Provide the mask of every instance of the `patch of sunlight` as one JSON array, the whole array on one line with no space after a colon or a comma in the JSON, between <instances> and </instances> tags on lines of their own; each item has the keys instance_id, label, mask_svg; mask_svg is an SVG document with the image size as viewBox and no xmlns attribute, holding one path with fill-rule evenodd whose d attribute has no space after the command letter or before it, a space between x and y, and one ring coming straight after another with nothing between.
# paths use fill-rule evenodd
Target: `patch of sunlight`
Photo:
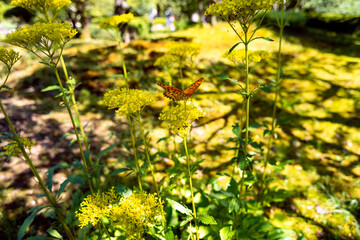
<instances>
[{"instance_id":1,"label":"patch of sunlight","mask_svg":"<svg viewBox=\"0 0 360 240\"><path fill-rule=\"evenodd\" d=\"M280 173L284 176L286 176L286 178L282 180L281 179L277 180L276 180L270 185L274 186L277 186L282 189L288 190L292 190L301 191L305 190L319 177L316 172L317 171L305 171L301 165L297 164L295 165L286 165L284 170Z\"/></svg>"},{"instance_id":2,"label":"patch of sunlight","mask_svg":"<svg viewBox=\"0 0 360 240\"><path fill-rule=\"evenodd\" d=\"M327 226L330 231L334 234L339 235L344 235L348 237L355 237L355 227L353 223L354 219L352 216L348 216L347 220L342 213L333 213L332 211L336 210L335 203L331 202L328 197L323 194L319 192L318 188L310 187L306 193L306 199L301 199L297 198L293 200L300 215L313 220L317 224Z\"/></svg>"},{"instance_id":3,"label":"patch of sunlight","mask_svg":"<svg viewBox=\"0 0 360 240\"><path fill-rule=\"evenodd\" d=\"M316 236L316 232L321 232L322 228L319 226L314 225L307 222L307 220L297 216L293 216L287 214L284 210L277 208L272 208L272 210L270 216L270 222L277 227L282 228L292 229L293 230L299 234L301 233L309 240L315 240L319 239Z\"/></svg>"},{"instance_id":4,"label":"patch of sunlight","mask_svg":"<svg viewBox=\"0 0 360 240\"><path fill-rule=\"evenodd\" d=\"M320 108L312 104L308 103L299 103L294 106L294 112L299 115L302 116L318 118L324 118L332 116L322 108Z\"/></svg>"},{"instance_id":5,"label":"patch of sunlight","mask_svg":"<svg viewBox=\"0 0 360 240\"><path fill-rule=\"evenodd\" d=\"M355 111L355 100L346 98L333 97L323 102L323 106L325 107L327 111L335 113L341 113L341 116L344 117L349 117L349 113L351 117L351 113Z\"/></svg>"}]
</instances>

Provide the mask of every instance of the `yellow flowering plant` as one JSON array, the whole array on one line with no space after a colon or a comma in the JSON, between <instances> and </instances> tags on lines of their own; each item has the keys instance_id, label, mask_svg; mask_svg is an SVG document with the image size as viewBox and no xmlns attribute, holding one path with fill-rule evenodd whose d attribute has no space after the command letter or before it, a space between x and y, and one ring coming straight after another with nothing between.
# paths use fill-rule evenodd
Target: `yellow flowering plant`
<instances>
[{"instance_id":1,"label":"yellow flowering plant","mask_svg":"<svg viewBox=\"0 0 360 240\"><path fill-rule=\"evenodd\" d=\"M141 113L146 106L152 103L156 100L156 95L153 93L140 90L136 89L120 88L108 91L104 96L104 104L110 109L116 109L115 111L117 116L124 118L128 116L135 118Z\"/></svg>"},{"instance_id":2,"label":"yellow flowering plant","mask_svg":"<svg viewBox=\"0 0 360 240\"><path fill-rule=\"evenodd\" d=\"M140 191L142 192L134 193L126 198L121 198L119 204L112 207L111 212L111 220L120 225L125 232L126 236L130 239L142 239L144 233L145 233L155 226L161 224L164 219L163 202L155 194L147 193L144 191Z\"/></svg>"},{"instance_id":3,"label":"yellow flowering plant","mask_svg":"<svg viewBox=\"0 0 360 240\"><path fill-rule=\"evenodd\" d=\"M10 158L12 155L17 156L22 155L21 149L20 146L22 146L29 154L31 150L31 148L37 143L34 141L30 141L28 138L24 137L19 137L18 139L14 139L10 141L7 145L3 147L5 151L5 154L9 156Z\"/></svg>"},{"instance_id":4,"label":"yellow flowering plant","mask_svg":"<svg viewBox=\"0 0 360 240\"><path fill-rule=\"evenodd\" d=\"M116 30L117 29L123 25L128 23L135 19L134 15L131 13L126 13L128 14L116 15L106 18L99 23L99 28L102 29L112 29Z\"/></svg>"},{"instance_id":5,"label":"yellow flowering plant","mask_svg":"<svg viewBox=\"0 0 360 240\"><path fill-rule=\"evenodd\" d=\"M18 28L15 32L10 33L3 41L10 44L23 48L31 52L36 55L46 63L54 67L56 66L59 60L55 61L55 57L59 57L62 53L65 46L78 32L67 23L61 23L53 22L51 23L37 23L33 25L27 25L27 26ZM37 53L40 52L48 57L48 61Z\"/></svg>"},{"instance_id":6,"label":"yellow flowering plant","mask_svg":"<svg viewBox=\"0 0 360 240\"><path fill-rule=\"evenodd\" d=\"M41 13L44 18L44 19L39 18L44 22L53 22L57 17L60 10L65 7L71 4L71 0L12 0L10 4L10 5L15 6L21 7L31 11L35 10Z\"/></svg>"}]
</instances>

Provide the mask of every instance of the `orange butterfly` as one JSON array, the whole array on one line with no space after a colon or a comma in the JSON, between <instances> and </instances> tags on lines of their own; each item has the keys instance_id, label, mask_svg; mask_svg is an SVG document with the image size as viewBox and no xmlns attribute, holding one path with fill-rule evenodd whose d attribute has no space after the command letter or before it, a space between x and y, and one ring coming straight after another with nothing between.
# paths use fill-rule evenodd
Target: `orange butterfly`
<instances>
[{"instance_id":1,"label":"orange butterfly","mask_svg":"<svg viewBox=\"0 0 360 240\"><path fill-rule=\"evenodd\" d=\"M178 101L185 100L189 99L192 95L199 87L202 83L204 79L202 78L201 78L190 85L184 90L183 91L179 89L168 85L163 83L156 83L165 90L163 94L164 94L164 96L175 101Z\"/></svg>"}]
</instances>

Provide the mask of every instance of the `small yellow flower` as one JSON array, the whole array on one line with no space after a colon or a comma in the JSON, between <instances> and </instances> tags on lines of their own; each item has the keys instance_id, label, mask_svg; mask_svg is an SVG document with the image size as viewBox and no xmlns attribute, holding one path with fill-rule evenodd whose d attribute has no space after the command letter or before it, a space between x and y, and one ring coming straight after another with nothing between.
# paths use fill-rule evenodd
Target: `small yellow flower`
<instances>
[{"instance_id":1,"label":"small yellow flower","mask_svg":"<svg viewBox=\"0 0 360 240\"><path fill-rule=\"evenodd\" d=\"M13 156L17 156L22 155L21 149L18 142L14 140L11 140L8 145L4 146L5 154L9 156L12 154ZM28 138L24 137L19 137L20 142L24 149L30 152L32 147L33 146L37 143L34 141L30 141Z\"/></svg>"},{"instance_id":2,"label":"small yellow flower","mask_svg":"<svg viewBox=\"0 0 360 240\"><path fill-rule=\"evenodd\" d=\"M118 28L118 25L128 23L136 18L134 16L132 13L127 13L129 14L116 15L109 17L105 19L100 22L99 27L101 29Z\"/></svg>"},{"instance_id":3,"label":"small yellow flower","mask_svg":"<svg viewBox=\"0 0 360 240\"><path fill-rule=\"evenodd\" d=\"M214 15L219 17L225 20L225 21L229 21L233 19L233 18L238 19L241 23L246 24L250 23L257 14L258 12L262 10L266 11L270 10L272 6L278 2L278 0L246 0L248 1L240 0L225 0L211 5L205 10L205 15Z\"/></svg>"},{"instance_id":4,"label":"small yellow flower","mask_svg":"<svg viewBox=\"0 0 360 240\"><path fill-rule=\"evenodd\" d=\"M160 57L155 61L154 66L159 66L168 68L172 66L176 60L177 59L173 56L168 54L165 55Z\"/></svg>"},{"instance_id":5,"label":"small yellow flower","mask_svg":"<svg viewBox=\"0 0 360 240\"><path fill-rule=\"evenodd\" d=\"M99 221L105 217L110 217L112 209L112 205L119 201L120 197L115 191L114 187L106 192L93 194L89 195L81 202L80 207L78 211L76 211L76 215L80 223L80 228L87 226L90 222L94 227Z\"/></svg>"},{"instance_id":6,"label":"small yellow flower","mask_svg":"<svg viewBox=\"0 0 360 240\"><path fill-rule=\"evenodd\" d=\"M134 117L138 114L141 113L144 108L156 100L156 94L136 89L118 88L113 90L108 91L104 96L104 101L105 105L107 105L109 109L113 109L117 108L116 115L124 118L129 115Z\"/></svg>"},{"instance_id":7,"label":"small yellow flower","mask_svg":"<svg viewBox=\"0 0 360 240\"><path fill-rule=\"evenodd\" d=\"M248 52L248 56L249 62L257 63L263 60L269 59L272 58L272 54L270 52L262 50L258 50L254 51L249 50ZM234 50L229 54L227 52L222 56L224 57L236 64L241 63L245 64L245 49L238 49Z\"/></svg>"},{"instance_id":8,"label":"small yellow flower","mask_svg":"<svg viewBox=\"0 0 360 240\"><path fill-rule=\"evenodd\" d=\"M162 127L169 129L172 133L184 138L189 134L191 127L191 122L205 115L201 110L191 104L187 105L178 105L167 110L164 110L161 114L160 112L159 120L162 120Z\"/></svg>"},{"instance_id":9,"label":"small yellow flower","mask_svg":"<svg viewBox=\"0 0 360 240\"><path fill-rule=\"evenodd\" d=\"M7 67L9 71L12 67L21 57L19 54L20 53L13 50L12 49L8 50L6 48L2 47L0 47L0 61L3 62Z\"/></svg>"},{"instance_id":10,"label":"small yellow flower","mask_svg":"<svg viewBox=\"0 0 360 240\"><path fill-rule=\"evenodd\" d=\"M153 194L149 194L144 191L138 193L134 193L127 198L121 198L120 203L112 208L111 219L113 221L120 224L125 231L129 239L137 239L141 238L144 233L152 226L156 224L161 222L164 216L163 207L163 203Z\"/></svg>"},{"instance_id":11,"label":"small yellow flower","mask_svg":"<svg viewBox=\"0 0 360 240\"><path fill-rule=\"evenodd\" d=\"M68 42L76 35L77 31L71 27L69 23L36 23L36 24L19 28L14 32L10 34L5 38L4 42L27 49L28 50L34 52L37 50L44 52L47 56L52 56L55 50L63 48L67 42Z\"/></svg>"},{"instance_id":12,"label":"small yellow flower","mask_svg":"<svg viewBox=\"0 0 360 240\"><path fill-rule=\"evenodd\" d=\"M29 10L36 9L40 12L42 13L46 13L49 9L53 9L57 12L62 8L71 4L71 0L12 0L10 4L10 5L14 6L18 6Z\"/></svg>"},{"instance_id":13,"label":"small yellow flower","mask_svg":"<svg viewBox=\"0 0 360 240\"><path fill-rule=\"evenodd\" d=\"M200 52L200 45L195 43L179 42L171 42L166 44L167 49L166 53L180 59L184 59L197 56Z\"/></svg>"}]
</instances>

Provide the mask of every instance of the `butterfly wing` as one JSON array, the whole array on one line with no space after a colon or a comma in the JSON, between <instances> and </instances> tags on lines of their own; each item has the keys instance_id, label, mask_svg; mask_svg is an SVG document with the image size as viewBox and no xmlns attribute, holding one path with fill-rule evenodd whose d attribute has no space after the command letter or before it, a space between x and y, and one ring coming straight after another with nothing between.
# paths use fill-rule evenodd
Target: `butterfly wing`
<instances>
[{"instance_id":1,"label":"butterfly wing","mask_svg":"<svg viewBox=\"0 0 360 240\"><path fill-rule=\"evenodd\" d=\"M163 94L164 94L164 96L175 101L187 100L190 96L191 98L191 93L190 95L185 93L181 90L177 88L173 87L163 83L156 83L165 90Z\"/></svg>"},{"instance_id":2,"label":"butterfly wing","mask_svg":"<svg viewBox=\"0 0 360 240\"><path fill-rule=\"evenodd\" d=\"M204 80L204 78L200 78L200 79L196 81L187 87L183 92L186 94L191 96L199 87L202 83Z\"/></svg>"}]
</instances>

